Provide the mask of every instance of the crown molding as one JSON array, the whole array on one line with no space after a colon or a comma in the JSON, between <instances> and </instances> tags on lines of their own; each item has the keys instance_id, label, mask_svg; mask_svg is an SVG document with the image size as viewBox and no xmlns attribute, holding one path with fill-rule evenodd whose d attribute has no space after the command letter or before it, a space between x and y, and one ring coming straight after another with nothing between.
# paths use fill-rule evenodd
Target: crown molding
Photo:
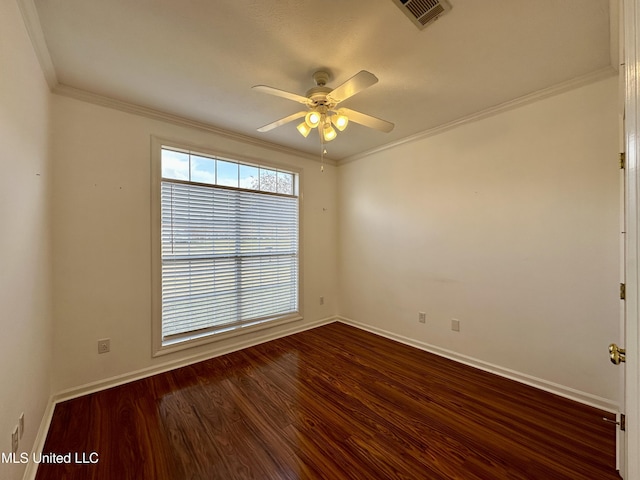
<instances>
[{"instance_id":1,"label":"crown molding","mask_svg":"<svg viewBox=\"0 0 640 480\"><path fill-rule=\"evenodd\" d=\"M58 84L52 89L52 93L85 102L156 120L176 125L183 126L205 131L232 140L285 154L301 157L321 163L319 156L252 137L222 129L211 124L172 114L132 103L119 100L62 84ZM323 163L336 166L336 161L325 157Z\"/></svg>"},{"instance_id":2,"label":"crown molding","mask_svg":"<svg viewBox=\"0 0 640 480\"><path fill-rule=\"evenodd\" d=\"M617 75L617 69L611 65L575 78L503 103L455 120L386 144L345 158L339 161L338 166L343 165L398 146L417 141L440 134L463 125L487 118L520 107L553 96Z\"/></svg>"},{"instance_id":3,"label":"crown molding","mask_svg":"<svg viewBox=\"0 0 640 480\"><path fill-rule=\"evenodd\" d=\"M323 161L317 155L258 139L242 134L225 130L208 123L195 120L112 98L62 84L58 80L57 75L44 36L34 0L17 0L27 30L46 80L52 93L137 115L165 122L206 131L226 138L262 148L319 162ZM617 17L619 10L617 0L609 0L611 34L611 64L603 68L575 78L498 105L386 144L337 160L325 156L324 163L335 166L343 165L404 144L434 136L460 126L492 116L549 97L604 79L618 74L618 61L614 61L619 52L617 38L620 32L617 26L618 22L612 17Z\"/></svg>"},{"instance_id":4,"label":"crown molding","mask_svg":"<svg viewBox=\"0 0 640 480\"><path fill-rule=\"evenodd\" d=\"M169 123L180 126L184 126L201 130L236 141L285 154L300 157L318 162L322 161L317 155L292 148L279 145L245 135L225 130L208 123L199 121L119 100L62 84L59 82L42 29L37 9L33 0L17 0L25 26L31 41L45 79L52 93L86 102ZM326 157L323 163L334 166L338 165L336 160Z\"/></svg>"},{"instance_id":5,"label":"crown molding","mask_svg":"<svg viewBox=\"0 0 640 480\"><path fill-rule=\"evenodd\" d=\"M17 2L22 15L25 26L34 48L35 53L39 62L46 81L52 91L58 84L57 76L42 29L38 13L33 0L18 0Z\"/></svg>"},{"instance_id":6,"label":"crown molding","mask_svg":"<svg viewBox=\"0 0 640 480\"><path fill-rule=\"evenodd\" d=\"M623 30L621 26L622 18L621 14L622 0L609 0L609 25L610 39L609 43L610 47L610 62L612 67L618 72L620 67L624 62L622 45L624 45Z\"/></svg>"},{"instance_id":7,"label":"crown molding","mask_svg":"<svg viewBox=\"0 0 640 480\"><path fill-rule=\"evenodd\" d=\"M348 157L339 160L335 160L325 157L324 163L335 166L343 165L398 146L440 134L463 125L487 118L562 93L617 75L618 71L614 66L610 65L603 68L535 92L520 97L418 133ZM322 161L317 155L257 139L249 136L225 130L210 124L120 100L61 84L56 81L56 85L50 89L53 93L90 103L165 122L206 131L233 140L286 154L297 156L318 162ZM50 59L47 51L46 58Z\"/></svg>"}]
</instances>

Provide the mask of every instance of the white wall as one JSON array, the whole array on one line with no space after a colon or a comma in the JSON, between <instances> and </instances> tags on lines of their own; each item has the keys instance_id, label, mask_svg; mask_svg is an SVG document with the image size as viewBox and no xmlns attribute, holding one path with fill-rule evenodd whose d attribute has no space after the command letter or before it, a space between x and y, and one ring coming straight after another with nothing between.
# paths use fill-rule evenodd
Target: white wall
<instances>
[{"instance_id":1,"label":"white wall","mask_svg":"<svg viewBox=\"0 0 640 480\"><path fill-rule=\"evenodd\" d=\"M81 386L232 347L232 341L154 359L151 355L150 255L150 135L225 152L304 168L303 253L305 325L338 313L374 328L612 401L617 375L606 359L606 344L618 338L618 200L616 79L608 79L335 168L328 165L322 175L317 162L242 143L204 131L179 126L49 94L15 2L0 2L0 225L0 360L0 451L8 451L10 432L24 410L27 427L19 451L31 448L50 393ZM24 466L0 464L0 478L20 478ZM96 339L111 337L112 353L98 356ZM461 319L460 333L449 329L450 317ZM417 311L427 311L427 325L417 323ZM244 336L250 343L263 333Z\"/></svg>"},{"instance_id":2,"label":"white wall","mask_svg":"<svg viewBox=\"0 0 640 480\"><path fill-rule=\"evenodd\" d=\"M383 151L339 167L339 247L340 313L356 322L460 355L615 402L618 375L607 359L607 345L618 338L619 228L619 171L617 163L617 79L610 78L432 136ZM450 331L450 318L461 320L460 333ZM418 310L427 312L427 324L418 324Z\"/></svg>"},{"instance_id":3,"label":"white wall","mask_svg":"<svg viewBox=\"0 0 640 480\"><path fill-rule=\"evenodd\" d=\"M0 338L0 452L9 453L11 433L21 412L25 412L25 433L20 442L19 452L30 452L50 394L50 372L52 345L51 286L49 234L50 163L49 158L49 92L29 39L16 2L3 0L0 5ZM25 465L0 463L0 479L20 479Z\"/></svg>"},{"instance_id":4,"label":"white wall","mask_svg":"<svg viewBox=\"0 0 640 480\"><path fill-rule=\"evenodd\" d=\"M275 330L280 331L336 315L336 260L337 256L336 169L328 165L322 174L318 162L243 143L202 130L179 126L56 95L53 101L55 121L53 136L54 170L53 246L54 257L55 367L54 388L56 392L186 359L194 355L207 355L235 344L238 340L225 341L156 358L151 357L151 314L150 161L151 135L219 152L281 163L303 168L303 228L304 320ZM101 338L111 338L111 353L98 355L96 341ZM269 331L241 336L242 341L250 341ZM319 306L319 296L325 296L325 305Z\"/></svg>"},{"instance_id":5,"label":"white wall","mask_svg":"<svg viewBox=\"0 0 640 480\"><path fill-rule=\"evenodd\" d=\"M336 168L328 166L322 175L317 162L272 151L192 128L182 127L59 96L54 96L54 227L55 393L77 387L231 347L234 340L154 359L151 355L150 283L150 143L152 135L219 151L300 166L304 169L303 255L305 323L340 314L357 322L461 355L615 403L616 377L606 357L606 345L618 337L618 198L616 80L611 78L430 137L400 146ZM112 353L97 355L96 339L111 337ZM452 316L462 321L459 334L449 330ZM427 325L416 322L419 310L427 312ZM317 303L321 294L327 301L323 307Z\"/></svg>"}]
</instances>

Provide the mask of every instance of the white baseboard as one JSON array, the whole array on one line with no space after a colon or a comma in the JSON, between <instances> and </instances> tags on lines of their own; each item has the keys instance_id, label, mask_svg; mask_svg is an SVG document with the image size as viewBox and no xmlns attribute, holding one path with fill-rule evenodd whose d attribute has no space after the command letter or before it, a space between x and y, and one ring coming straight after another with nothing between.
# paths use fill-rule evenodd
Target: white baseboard
<instances>
[{"instance_id":1,"label":"white baseboard","mask_svg":"<svg viewBox=\"0 0 640 480\"><path fill-rule=\"evenodd\" d=\"M42 453L56 404L68 400L192 364L307 330L337 321L399 342L509 379L609 412L615 413L619 412L619 405L611 400L580 391L509 369L488 363L477 359L358 322L342 316L331 316L312 322L265 334L250 340L241 340L231 345L209 351L203 354L195 355L175 361L165 362L161 364L79 386L59 392L51 396L42 419L33 447L33 455ZM37 472L37 464L30 462L27 467L22 480L34 480Z\"/></svg>"},{"instance_id":2,"label":"white baseboard","mask_svg":"<svg viewBox=\"0 0 640 480\"><path fill-rule=\"evenodd\" d=\"M182 358L178 360L169 361L134 371L89 383L61 391L54 395L54 401L57 403L131 382L193 364L253 346L337 321L336 315L301 324L294 322L291 327L270 332L266 330L262 335L246 340L240 336L238 341L230 345L228 344L223 347L213 348L203 353Z\"/></svg>"},{"instance_id":3,"label":"white baseboard","mask_svg":"<svg viewBox=\"0 0 640 480\"><path fill-rule=\"evenodd\" d=\"M32 452L29 458L32 459L42 453L52 418L56 403L52 395L49 399L46 407L33 445ZM34 480L36 476L38 465L34 461L29 461L26 466L23 476L23 480Z\"/></svg>"},{"instance_id":4,"label":"white baseboard","mask_svg":"<svg viewBox=\"0 0 640 480\"><path fill-rule=\"evenodd\" d=\"M51 396L43 415L30 458L43 452L45 442L55 408L58 403L92 393L110 388L171 370L196 363L256 345L314 328L337 321L336 315L311 322L297 325L271 332L266 331L263 335L249 340L241 340L231 345L227 345L223 348L213 349L202 354L190 356L176 361L171 361L94 382L64 390ZM37 472L37 463L29 462L26 467L22 480L34 480Z\"/></svg>"},{"instance_id":5,"label":"white baseboard","mask_svg":"<svg viewBox=\"0 0 640 480\"><path fill-rule=\"evenodd\" d=\"M337 316L338 321L355 327L446 358L528 385L608 412L619 413L619 404L612 400L594 395L513 370L489 363L484 361L400 335L389 331L370 326L342 316Z\"/></svg>"}]
</instances>

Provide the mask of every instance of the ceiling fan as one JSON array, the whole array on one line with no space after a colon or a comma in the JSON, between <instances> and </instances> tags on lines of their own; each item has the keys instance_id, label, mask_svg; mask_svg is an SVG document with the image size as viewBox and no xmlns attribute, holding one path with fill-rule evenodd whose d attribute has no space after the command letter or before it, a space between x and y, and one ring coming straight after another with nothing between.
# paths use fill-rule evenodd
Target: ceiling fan
<instances>
[{"instance_id":1,"label":"ceiling fan","mask_svg":"<svg viewBox=\"0 0 640 480\"><path fill-rule=\"evenodd\" d=\"M258 91L296 101L306 106L307 110L298 112L258 128L258 132L266 132L285 124L303 117L304 121L297 126L298 131L306 138L316 126L323 142L329 142L338 136L334 126L340 131L344 130L350 121L384 132L390 132L394 127L393 123L350 109L337 106L342 102L378 82L377 77L371 73L363 70L358 73L339 86L334 89L325 86L330 77L328 72L320 70L314 73L313 76L316 86L308 90L304 96L263 85L258 85L251 87Z\"/></svg>"}]
</instances>

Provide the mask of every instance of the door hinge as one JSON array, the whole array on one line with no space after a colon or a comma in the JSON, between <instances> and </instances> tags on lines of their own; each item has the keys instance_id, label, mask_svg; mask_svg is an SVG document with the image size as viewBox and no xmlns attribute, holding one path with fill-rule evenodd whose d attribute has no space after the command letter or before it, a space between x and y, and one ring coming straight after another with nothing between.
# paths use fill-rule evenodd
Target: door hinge
<instances>
[{"instance_id":1,"label":"door hinge","mask_svg":"<svg viewBox=\"0 0 640 480\"><path fill-rule=\"evenodd\" d=\"M620 169L624 169L625 168L626 160L626 156L625 152L621 152L619 155L619 161Z\"/></svg>"},{"instance_id":2,"label":"door hinge","mask_svg":"<svg viewBox=\"0 0 640 480\"><path fill-rule=\"evenodd\" d=\"M603 421L617 425L618 425L621 431L625 431L626 427L626 419L625 414L620 413L620 420L618 421L612 420L606 417L601 418Z\"/></svg>"},{"instance_id":3,"label":"door hinge","mask_svg":"<svg viewBox=\"0 0 640 480\"><path fill-rule=\"evenodd\" d=\"M620 298L621 300L625 300L626 298L626 286L624 283L620 283Z\"/></svg>"}]
</instances>

